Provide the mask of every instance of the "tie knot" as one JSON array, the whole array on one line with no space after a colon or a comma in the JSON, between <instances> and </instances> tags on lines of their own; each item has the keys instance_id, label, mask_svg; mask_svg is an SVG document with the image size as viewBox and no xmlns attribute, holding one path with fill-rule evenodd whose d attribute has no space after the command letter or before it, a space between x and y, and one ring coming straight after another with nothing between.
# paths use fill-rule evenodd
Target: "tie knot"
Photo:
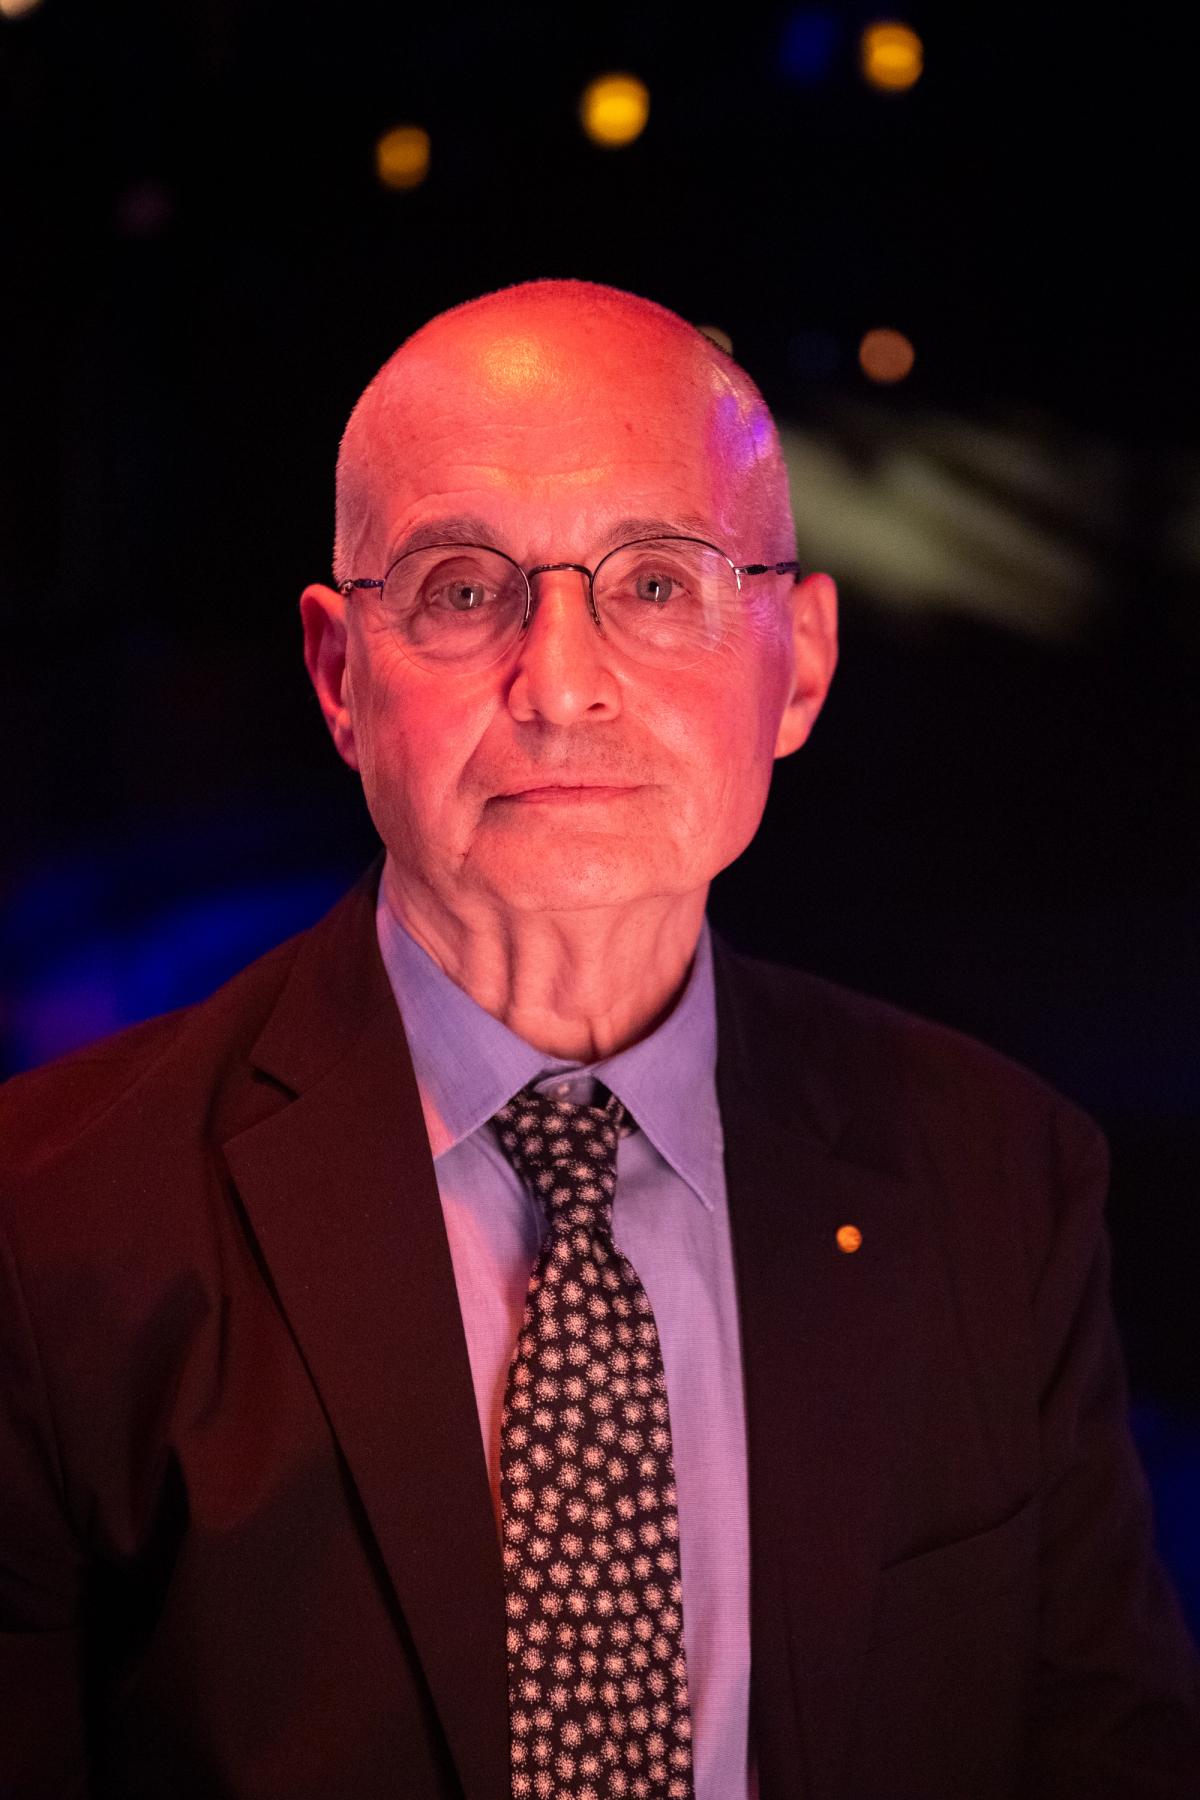
<instances>
[{"instance_id":1,"label":"tie knot","mask_svg":"<svg viewBox=\"0 0 1200 1800\"><path fill-rule=\"evenodd\" d=\"M543 1096L529 1086L518 1093L491 1120L502 1149L530 1192L543 1204L552 1224L560 1222L586 1229L597 1225L611 1229L612 1202L615 1190L618 1138L630 1126L624 1105L611 1092L603 1102L585 1105Z\"/></svg>"}]
</instances>

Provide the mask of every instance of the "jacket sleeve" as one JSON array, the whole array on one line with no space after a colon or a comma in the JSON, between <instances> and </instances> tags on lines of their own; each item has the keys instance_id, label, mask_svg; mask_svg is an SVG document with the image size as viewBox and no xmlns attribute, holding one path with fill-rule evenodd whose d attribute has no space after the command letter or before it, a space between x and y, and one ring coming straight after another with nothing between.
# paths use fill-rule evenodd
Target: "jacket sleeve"
<instances>
[{"instance_id":1,"label":"jacket sleeve","mask_svg":"<svg viewBox=\"0 0 1200 1800\"><path fill-rule=\"evenodd\" d=\"M1042 1377L1041 1591L1038 1670L1026 1791L1032 1800L1196 1800L1200 1793L1200 1681L1196 1653L1154 1549L1152 1506L1145 1477L1129 1433L1127 1382L1109 1299L1109 1250L1103 1222L1109 1167L1108 1143L1093 1121L1073 1107L1063 1107L1056 1120L1062 1206L1035 1293L1035 1324Z\"/></svg>"},{"instance_id":2,"label":"jacket sleeve","mask_svg":"<svg viewBox=\"0 0 1200 1800\"><path fill-rule=\"evenodd\" d=\"M81 1665L82 1661L81 1598L83 1561L67 1516L59 1454L42 1369L10 1246L0 1237L0 1797L4 1800L80 1800L87 1792Z\"/></svg>"}]
</instances>

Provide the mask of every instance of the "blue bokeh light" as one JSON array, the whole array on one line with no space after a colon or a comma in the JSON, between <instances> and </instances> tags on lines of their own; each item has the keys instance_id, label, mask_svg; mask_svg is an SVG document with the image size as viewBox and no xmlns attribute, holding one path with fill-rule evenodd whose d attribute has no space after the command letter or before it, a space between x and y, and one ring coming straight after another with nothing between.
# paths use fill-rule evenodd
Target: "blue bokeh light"
<instances>
[{"instance_id":1,"label":"blue bokeh light","mask_svg":"<svg viewBox=\"0 0 1200 1800\"><path fill-rule=\"evenodd\" d=\"M788 80L801 86L816 86L830 75L838 43L839 21L832 11L822 8L803 7L791 11L784 20L779 42L778 59L779 72Z\"/></svg>"}]
</instances>

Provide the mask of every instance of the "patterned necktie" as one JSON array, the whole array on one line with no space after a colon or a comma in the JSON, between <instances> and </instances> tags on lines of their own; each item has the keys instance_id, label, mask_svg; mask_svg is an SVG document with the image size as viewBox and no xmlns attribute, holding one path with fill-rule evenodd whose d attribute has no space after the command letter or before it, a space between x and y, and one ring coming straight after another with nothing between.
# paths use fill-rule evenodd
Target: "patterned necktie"
<instances>
[{"instance_id":1,"label":"patterned necktie","mask_svg":"<svg viewBox=\"0 0 1200 1800\"><path fill-rule=\"evenodd\" d=\"M512 1794L518 1800L692 1800L690 1716L683 1634L676 1492L663 1364L650 1302L633 1268L612 1241L612 1215L618 1135L634 1126L615 1095L591 1106L550 1099L526 1087L492 1121L506 1156L547 1214L550 1228L532 1271L521 1330L508 1378L501 1424L500 1478L507 1617Z\"/></svg>"}]
</instances>

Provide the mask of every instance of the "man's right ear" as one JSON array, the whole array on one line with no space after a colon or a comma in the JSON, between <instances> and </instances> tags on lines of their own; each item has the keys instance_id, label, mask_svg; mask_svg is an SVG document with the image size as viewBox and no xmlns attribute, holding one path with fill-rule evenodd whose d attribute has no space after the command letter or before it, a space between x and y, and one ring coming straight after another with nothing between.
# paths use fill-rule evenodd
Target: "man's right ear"
<instances>
[{"instance_id":1,"label":"man's right ear","mask_svg":"<svg viewBox=\"0 0 1200 1800\"><path fill-rule=\"evenodd\" d=\"M351 768L359 769L349 692L347 660L347 626L345 597L335 589L321 584L311 584L301 595L300 608L303 627L305 663L329 730L339 754Z\"/></svg>"}]
</instances>

